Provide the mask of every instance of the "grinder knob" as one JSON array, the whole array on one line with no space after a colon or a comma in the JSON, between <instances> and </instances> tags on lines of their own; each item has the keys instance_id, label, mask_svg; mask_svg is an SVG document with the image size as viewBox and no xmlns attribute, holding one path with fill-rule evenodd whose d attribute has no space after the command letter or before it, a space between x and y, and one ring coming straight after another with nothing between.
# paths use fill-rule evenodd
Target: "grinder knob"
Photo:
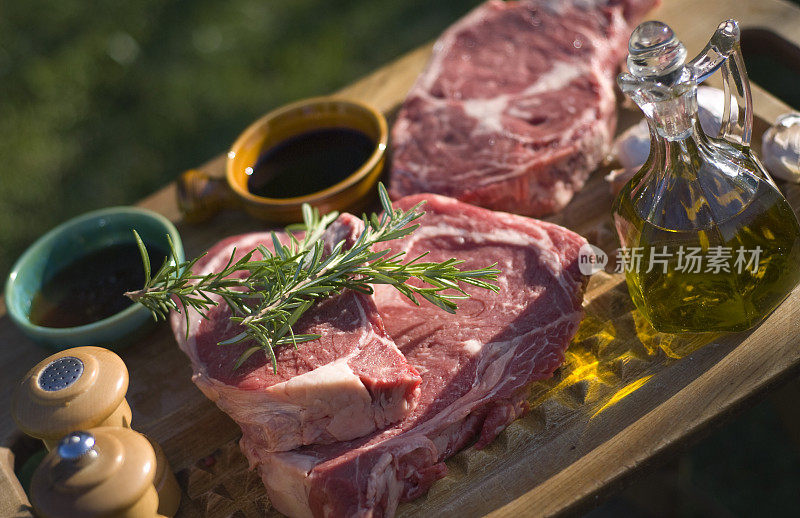
<instances>
[{"instance_id":1,"label":"grinder knob","mask_svg":"<svg viewBox=\"0 0 800 518\"><path fill-rule=\"evenodd\" d=\"M88 346L64 350L45 359L28 372L16 387L12 403L12 416L19 427L24 433L43 440L48 450L52 450L60 439L72 431L100 426L130 427L131 411L125 397L128 386L128 373L124 363L118 355L104 348Z\"/></svg>"},{"instance_id":2,"label":"grinder knob","mask_svg":"<svg viewBox=\"0 0 800 518\"><path fill-rule=\"evenodd\" d=\"M31 501L38 515L44 518L62 518L79 516L88 518L112 516L130 518L153 518L161 516L173 516L177 510L180 495L176 481L163 456L159 458L148 439L133 430L116 427L102 427L83 431L73 432L62 439L54 450L49 453L34 473L31 484Z\"/></svg>"}]
</instances>

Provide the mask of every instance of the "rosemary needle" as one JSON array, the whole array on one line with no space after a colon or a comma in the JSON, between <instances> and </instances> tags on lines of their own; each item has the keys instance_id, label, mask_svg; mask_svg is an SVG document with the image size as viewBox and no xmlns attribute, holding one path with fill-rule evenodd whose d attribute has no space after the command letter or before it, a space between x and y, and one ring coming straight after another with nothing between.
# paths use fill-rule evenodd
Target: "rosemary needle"
<instances>
[{"instance_id":1,"label":"rosemary needle","mask_svg":"<svg viewBox=\"0 0 800 518\"><path fill-rule=\"evenodd\" d=\"M421 203L406 211L393 208L384 186L379 183L378 190L383 213L363 217L364 229L352 247L344 249L344 241L338 242L327 255L323 253L323 243L320 239L327 228L339 215L335 212L322 216L307 204L303 205L303 224L287 227L289 242L283 245L273 231L272 236L273 251L262 245L235 261L235 249L224 268L217 273L195 274L192 269L199 258L180 263L170 241L172 261L166 261L156 273L152 274L145 246L140 237L134 232L145 270L145 283L142 289L126 293L128 297L148 308L156 319L163 318L172 310L183 311L189 329L188 307L197 310L204 318L209 307L218 305L212 295L220 298L232 309L231 319L243 327L241 334L219 343L223 345L252 340L257 343L244 351L233 366L235 370L254 353L262 349L271 359L273 370L277 371L275 347L318 339L319 335L294 333L292 327L315 302L348 289L368 294L372 293L371 284L389 284L417 305L419 296L451 314L458 308L455 300L469 298L461 283L495 291L500 289L492 283L500 272L494 266L473 270L460 270L461 260L449 259L442 262L423 262L426 253L407 261L404 252L372 251L374 245L404 237L419 227L414 222L422 216ZM407 283L412 277L422 281L426 286L420 287ZM306 231L302 240L295 236L294 231ZM257 251L262 259L253 259Z\"/></svg>"}]
</instances>

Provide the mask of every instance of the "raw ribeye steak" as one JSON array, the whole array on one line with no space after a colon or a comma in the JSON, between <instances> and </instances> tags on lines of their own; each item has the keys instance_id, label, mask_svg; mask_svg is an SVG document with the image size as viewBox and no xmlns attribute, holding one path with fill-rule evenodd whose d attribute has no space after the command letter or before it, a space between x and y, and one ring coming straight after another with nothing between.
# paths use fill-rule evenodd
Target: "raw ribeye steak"
<instances>
[{"instance_id":1,"label":"raw ribeye steak","mask_svg":"<svg viewBox=\"0 0 800 518\"><path fill-rule=\"evenodd\" d=\"M419 397L420 376L414 367L407 362L385 330L374 303L369 296L346 291L339 296L322 301L309 310L294 326L295 333L321 334L321 339L276 349L277 374L265 354L255 353L237 371L232 368L240 354L254 343L221 346L217 343L241 333L242 328L229 320L231 310L223 303L207 312L208 320L191 310L188 339L184 315L174 314L171 318L176 341L190 359L194 370L193 380L203 393L239 424L244 434L263 451L284 451L304 445L329 443L360 437L398 421L413 409ZM260 244L272 249L270 233L253 233L225 239L213 247L195 266L195 273L219 272L228 261L235 246L237 259ZM341 240L352 240L363 226L360 220L345 213L325 232L326 248ZM286 242L286 234L278 234L282 242Z\"/></svg>"},{"instance_id":2,"label":"raw ribeye steak","mask_svg":"<svg viewBox=\"0 0 800 518\"><path fill-rule=\"evenodd\" d=\"M505 2L493 0L478 7L446 31L435 44L432 57L405 100L392 131L393 158L389 189L393 199L414 193L433 192L492 209L540 217L561 210L582 186L607 152L616 125L614 78L634 22L658 0L538 0Z\"/></svg>"},{"instance_id":3,"label":"raw ribeye steak","mask_svg":"<svg viewBox=\"0 0 800 518\"><path fill-rule=\"evenodd\" d=\"M408 361L418 369L422 377L421 396L416 409L400 423L360 440L275 453L264 453L247 433L240 445L253 466L257 465L274 507L291 516L392 516L399 501L413 499L425 493L433 482L447 474L444 460L477 438L477 447L486 445L527 408L528 387L533 381L548 378L563 361L564 353L582 317L582 301L586 278L579 271L577 257L584 238L556 225L506 213L494 212L437 195L416 195L399 200L395 205L407 209L424 199L422 226L403 240L390 243L394 250L405 250L410 258L429 251L426 260L441 261L455 256L466 261L463 267L470 269L496 264L501 271L499 293L468 287L471 298L462 301L453 316L425 302L418 308L391 288L377 285L374 297L389 331Z\"/></svg>"}]
</instances>

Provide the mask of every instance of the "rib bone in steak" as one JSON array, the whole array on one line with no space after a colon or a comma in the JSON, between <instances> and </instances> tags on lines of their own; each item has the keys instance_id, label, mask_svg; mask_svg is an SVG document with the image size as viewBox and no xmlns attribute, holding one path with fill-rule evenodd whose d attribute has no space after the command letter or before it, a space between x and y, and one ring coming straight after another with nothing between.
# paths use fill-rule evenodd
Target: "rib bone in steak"
<instances>
[{"instance_id":1,"label":"rib bone in steak","mask_svg":"<svg viewBox=\"0 0 800 518\"><path fill-rule=\"evenodd\" d=\"M526 409L529 383L548 377L562 363L565 351L581 319L585 277L579 272L577 257L585 239L557 225L505 213L494 212L436 195L416 195L399 200L397 205L405 210L424 199L422 227L399 242L390 242L393 249L405 250L410 258L429 251L426 260L440 261L454 257L465 259L464 269L496 264L501 271L498 293L469 287L470 299L463 301L453 316L425 302L418 308L390 288L378 285L374 297L388 330L409 362L417 368L422 376L421 397L415 410L403 422L359 440L276 453L263 452L246 432L241 441L242 448L252 465L257 465L274 507L291 516L391 516L400 500L412 499L426 492L432 483L446 474L445 460L477 437L477 447L485 446Z\"/></svg>"},{"instance_id":2,"label":"rib bone in steak","mask_svg":"<svg viewBox=\"0 0 800 518\"><path fill-rule=\"evenodd\" d=\"M392 131L393 161L390 190L393 198L424 192L435 192L488 208L532 216L550 215L564 207L606 154L616 124L614 75L625 52L631 25L658 0L531 0L506 2L490 0L449 28L436 42L431 59L406 98Z\"/></svg>"},{"instance_id":3,"label":"rib bone in steak","mask_svg":"<svg viewBox=\"0 0 800 518\"><path fill-rule=\"evenodd\" d=\"M172 325L178 344L191 360L194 372L193 380L202 391L241 426L243 433L263 451L283 451L310 444L321 444L357 438L398 421L413 409L419 396L420 377L416 369L407 362L385 330L374 303L370 297L349 291L321 302L308 311L294 327L295 333L311 333L323 335L318 340L277 348L277 373L262 353L255 353L237 370L233 370L235 361L253 342L222 346L217 343L236 335L243 329L230 321L230 310L224 303L208 311L208 320L191 310L188 339L184 315L172 314ZM235 246L237 258L260 244L271 247L270 233L254 233L229 238L218 243L196 264L195 273L218 272L224 267ZM324 237L328 247L343 239L352 241L362 224L360 220L345 213L329 228ZM286 243L286 234L280 234L281 241Z\"/></svg>"}]
</instances>

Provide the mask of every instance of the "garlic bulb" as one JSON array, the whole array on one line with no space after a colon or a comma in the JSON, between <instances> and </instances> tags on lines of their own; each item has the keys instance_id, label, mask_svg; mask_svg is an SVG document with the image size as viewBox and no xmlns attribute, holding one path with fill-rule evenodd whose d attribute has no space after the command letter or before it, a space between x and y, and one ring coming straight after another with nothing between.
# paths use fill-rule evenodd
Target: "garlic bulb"
<instances>
[{"instance_id":1,"label":"garlic bulb","mask_svg":"<svg viewBox=\"0 0 800 518\"><path fill-rule=\"evenodd\" d=\"M790 113L779 116L774 125L769 128L762 136L762 156L764 164L768 170L773 176L796 183L800 183L800 113Z\"/></svg>"},{"instance_id":2,"label":"garlic bulb","mask_svg":"<svg viewBox=\"0 0 800 518\"><path fill-rule=\"evenodd\" d=\"M624 169L638 169L646 160L649 154L650 142L650 136L647 121L643 118L639 123L629 128L618 137L613 146L613 155Z\"/></svg>"},{"instance_id":3,"label":"garlic bulb","mask_svg":"<svg viewBox=\"0 0 800 518\"><path fill-rule=\"evenodd\" d=\"M716 88L704 86L700 86L697 91L698 111L698 118L702 128L707 136L716 137L719 133L724 110L724 91ZM738 109L738 105L735 98L731 97L731 112L736 113Z\"/></svg>"}]
</instances>

